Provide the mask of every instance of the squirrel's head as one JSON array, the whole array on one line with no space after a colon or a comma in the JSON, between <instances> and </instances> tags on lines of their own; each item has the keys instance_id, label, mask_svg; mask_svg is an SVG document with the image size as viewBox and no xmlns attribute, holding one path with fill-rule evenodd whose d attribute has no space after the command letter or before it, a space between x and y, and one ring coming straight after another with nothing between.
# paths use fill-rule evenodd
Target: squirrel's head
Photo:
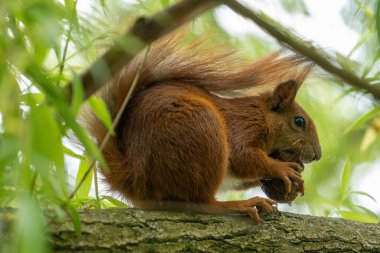
<instances>
[{"instance_id":1,"label":"squirrel's head","mask_svg":"<svg viewBox=\"0 0 380 253\"><path fill-rule=\"evenodd\" d=\"M288 156L290 160L304 163L308 163L320 159L322 154L318 136L314 122L302 108L299 104L295 102L295 98L300 85L295 80L291 80L278 85L270 96L266 100L270 117L267 119L272 126L274 140L270 152L278 152L283 153Z\"/></svg>"}]
</instances>

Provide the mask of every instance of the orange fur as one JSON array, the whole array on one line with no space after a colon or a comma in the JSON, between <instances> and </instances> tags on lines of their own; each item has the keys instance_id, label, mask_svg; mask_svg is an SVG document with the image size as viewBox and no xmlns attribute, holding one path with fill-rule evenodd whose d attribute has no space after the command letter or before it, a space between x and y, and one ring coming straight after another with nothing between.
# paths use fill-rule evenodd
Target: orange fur
<instances>
[{"instance_id":1,"label":"orange fur","mask_svg":"<svg viewBox=\"0 0 380 253\"><path fill-rule=\"evenodd\" d=\"M108 164L110 171L104 175L112 190L119 192L136 204L145 201L180 201L200 203L223 207L236 211L250 214L253 219L259 220L255 205L269 211L275 202L267 199L255 198L244 201L220 202L214 198L227 174L243 182L235 188L258 185L259 180L266 178L281 178L286 183L291 180L302 182L301 175L293 170L302 170L297 163L276 161L269 156L272 151L290 152L305 162L320 159L321 153L318 138L313 122L294 100L297 91L309 71L303 58L293 55L285 56L275 53L258 61L246 64L239 60L235 53L227 52L217 52L204 46L203 41L197 40L186 45L179 45L177 36L170 36L153 45L143 66L137 88L116 129L116 136L112 137L103 150L104 157ZM121 106L142 59L139 55L126 68L96 95L104 99L114 117ZM106 128L91 113L85 112L84 117L85 124L98 142L102 142L107 132ZM233 95L235 91L260 86L266 87L277 85L274 92L267 92L254 96L226 99L215 94ZM301 131L293 122L295 116L302 116L308 125Z\"/></svg>"}]
</instances>

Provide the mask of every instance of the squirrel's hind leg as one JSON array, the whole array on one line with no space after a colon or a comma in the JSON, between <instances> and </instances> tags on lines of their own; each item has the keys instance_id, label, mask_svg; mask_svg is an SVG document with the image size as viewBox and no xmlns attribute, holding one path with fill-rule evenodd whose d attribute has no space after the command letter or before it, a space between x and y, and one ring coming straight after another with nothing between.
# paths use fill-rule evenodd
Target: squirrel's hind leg
<instances>
[{"instance_id":1,"label":"squirrel's hind leg","mask_svg":"<svg viewBox=\"0 0 380 253\"><path fill-rule=\"evenodd\" d=\"M277 202L271 199L259 197L254 197L247 200L229 201L214 201L213 205L227 209L232 211L235 212L247 214L251 217L251 219L257 222L262 222L262 221L258 213L258 211L270 212L273 210L277 210Z\"/></svg>"},{"instance_id":2,"label":"squirrel's hind leg","mask_svg":"<svg viewBox=\"0 0 380 253\"><path fill-rule=\"evenodd\" d=\"M228 145L226 125L222 116L208 93L192 85L182 84L158 84L139 93L131 103L125 119L126 128L121 135L125 138L125 149L126 160L130 165L125 168L130 174L128 183L125 189L125 195L134 202L149 201L169 201L207 204L212 202L226 172L228 164Z\"/></svg>"}]
</instances>

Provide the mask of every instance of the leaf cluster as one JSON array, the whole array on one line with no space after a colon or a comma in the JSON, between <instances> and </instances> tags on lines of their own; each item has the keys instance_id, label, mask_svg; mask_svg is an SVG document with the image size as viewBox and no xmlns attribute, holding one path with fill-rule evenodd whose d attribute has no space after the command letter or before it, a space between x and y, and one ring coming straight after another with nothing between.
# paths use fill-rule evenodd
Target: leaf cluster
<instances>
[{"instance_id":1,"label":"leaf cluster","mask_svg":"<svg viewBox=\"0 0 380 253\"><path fill-rule=\"evenodd\" d=\"M100 150L77 119L81 104L85 103L113 134L112 122L108 109L101 99L92 97L84 103L83 98L84 93L79 76L95 59L99 58L138 16L152 14L176 2L172 0L116 1L93 0L86 4L76 0L13 0L0 2L0 207L18 207L17 221L13 228L14 234L11 243L0 245L1 252L49 252L44 211L52 212L58 220L67 215L71 216L77 232L80 233L80 221L77 208L91 208L128 207L124 202L100 190L99 177L95 162L104 163ZM338 80L316 74L297 98L312 116L318 127L324 154L323 160L308 167L304 174L307 188L305 197L301 198L291 207L293 211L336 216L370 222L379 220L379 212L358 203L359 198L376 201L371 195L357 189L361 177L373 170L373 164L378 164L380 122L379 107L375 100ZM362 79L374 85L380 84L378 64L380 55L378 36L379 32L380 9L370 1L354 1L346 6L342 14L349 25L356 20L355 28L361 38L348 55L336 55L335 60L344 69L360 75ZM269 43L267 38L251 34L233 38L221 23L217 11L205 13L191 24L194 35L213 33L228 47L241 50L247 58L259 57L280 46ZM307 18L310 13L304 1L283 1L278 5L291 15L300 14ZM64 87L71 80L73 84L72 100L68 102ZM82 148L76 148L73 138L77 139ZM234 193L236 197L243 197L241 193Z\"/></svg>"}]
</instances>

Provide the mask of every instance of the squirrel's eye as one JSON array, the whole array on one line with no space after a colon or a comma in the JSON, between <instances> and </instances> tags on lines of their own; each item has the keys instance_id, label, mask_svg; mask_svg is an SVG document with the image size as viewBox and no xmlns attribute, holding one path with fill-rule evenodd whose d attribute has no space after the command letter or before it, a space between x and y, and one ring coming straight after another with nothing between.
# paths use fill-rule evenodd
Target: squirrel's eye
<instances>
[{"instance_id":1,"label":"squirrel's eye","mask_svg":"<svg viewBox=\"0 0 380 253\"><path fill-rule=\"evenodd\" d=\"M298 116L294 118L294 122L297 127L304 128L305 126L305 121L303 117L300 117Z\"/></svg>"}]
</instances>

